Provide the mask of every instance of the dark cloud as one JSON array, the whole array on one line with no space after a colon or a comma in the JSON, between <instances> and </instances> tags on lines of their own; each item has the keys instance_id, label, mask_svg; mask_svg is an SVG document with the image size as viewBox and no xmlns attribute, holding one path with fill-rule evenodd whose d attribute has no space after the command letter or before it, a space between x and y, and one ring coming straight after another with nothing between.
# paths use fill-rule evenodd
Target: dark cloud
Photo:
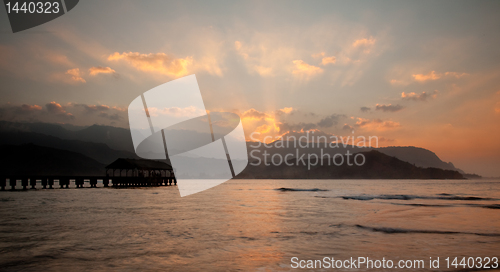
<instances>
[{"instance_id":1,"label":"dark cloud","mask_svg":"<svg viewBox=\"0 0 500 272\"><path fill-rule=\"evenodd\" d=\"M375 108L377 110L382 110L384 112L396 112L402 110L404 107L398 104L399 105L390 105L392 104L385 105L377 104Z\"/></svg>"},{"instance_id":2,"label":"dark cloud","mask_svg":"<svg viewBox=\"0 0 500 272\"><path fill-rule=\"evenodd\" d=\"M288 131L286 132L295 131L303 131L317 128L317 124L315 123L305 123L303 122L295 124L291 124L287 122L281 122L283 123L278 123L278 125L280 129L280 131Z\"/></svg>"},{"instance_id":3,"label":"dark cloud","mask_svg":"<svg viewBox=\"0 0 500 272\"><path fill-rule=\"evenodd\" d=\"M6 104L0 107L0 120L15 122L36 122L59 123L69 123L76 125L83 126L101 123L121 126L123 127L127 126L126 108L112 107L105 105L93 105L70 103L62 105L53 101L42 106L25 104L19 105Z\"/></svg>"},{"instance_id":4,"label":"dark cloud","mask_svg":"<svg viewBox=\"0 0 500 272\"><path fill-rule=\"evenodd\" d=\"M118 113L110 114L109 114L105 112L101 112L98 116L104 118L114 121L118 121L122 120L122 115L121 117Z\"/></svg>"},{"instance_id":5,"label":"dark cloud","mask_svg":"<svg viewBox=\"0 0 500 272\"><path fill-rule=\"evenodd\" d=\"M73 104L74 106L79 107L83 107L86 111L90 112L94 112L107 111L110 109L110 106L104 105L96 105L78 104Z\"/></svg>"},{"instance_id":6,"label":"dark cloud","mask_svg":"<svg viewBox=\"0 0 500 272\"><path fill-rule=\"evenodd\" d=\"M0 107L0 120L13 121L21 120L30 121L37 121L39 115L45 113L42 107L38 105L30 105L26 104L20 105L13 105L9 103Z\"/></svg>"},{"instance_id":7,"label":"dark cloud","mask_svg":"<svg viewBox=\"0 0 500 272\"><path fill-rule=\"evenodd\" d=\"M423 101L427 101L427 99L432 98L436 98L438 91L436 90L430 93L425 92L425 91L420 94L417 94L413 92L408 93L402 92L401 96L404 100Z\"/></svg>"},{"instance_id":8,"label":"dark cloud","mask_svg":"<svg viewBox=\"0 0 500 272\"><path fill-rule=\"evenodd\" d=\"M48 113L52 114L65 118L70 119L74 119L74 116L70 113L65 110L65 106L64 108L61 104L54 102L56 101L52 101L52 102L46 104L45 106Z\"/></svg>"},{"instance_id":9,"label":"dark cloud","mask_svg":"<svg viewBox=\"0 0 500 272\"><path fill-rule=\"evenodd\" d=\"M329 116L320 120L317 124L318 126L324 128L328 128L337 125L340 118L345 116L342 115L333 114Z\"/></svg>"},{"instance_id":10,"label":"dark cloud","mask_svg":"<svg viewBox=\"0 0 500 272\"><path fill-rule=\"evenodd\" d=\"M369 107L362 107L359 109L363 112L367 112L371 110L371 108Z\"/></svg>"},{"instance_id":11,"label":"dark cloud","mask_svg":"<svg viewBox=\"0 0 500 272\"><path fill-rule=\"evenodd\" d=\"M278 125L280 129L280 131L284 132L299 131L305 131L313 129L322 128L330 128L336 126L339 122L340 119L346 117L345 115L337 114L333 114L331 115L326 117L322 119L318 122L317 123L307 122L309 123L303 122L293 124L288 122L284 122L278 123Z\"/></svg>"},{"instance_id":12,"label":"dark cloud","mask_svg":"<svg viewBox=\"0 0 500 272\"><path fill-rule=\"evenodd\" d=\"M344 130L352 130L355 129L351 126L347 124L343 124L345 125L341 128Z\"/></svg>"}]
</instances>

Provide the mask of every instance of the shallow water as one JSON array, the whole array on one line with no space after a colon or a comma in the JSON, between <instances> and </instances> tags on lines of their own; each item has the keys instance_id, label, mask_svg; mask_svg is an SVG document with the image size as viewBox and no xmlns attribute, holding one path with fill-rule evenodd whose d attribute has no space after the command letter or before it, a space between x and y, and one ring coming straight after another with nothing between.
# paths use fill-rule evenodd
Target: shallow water
<instances>
[{"instance_id":1,"label":"shallow water","mask_svg":"<svg viewBox=\"0 0 500 272\"><path fill-rule=\"evenodd\" d=\"M425 271L447 270L443 259L447 257L500 257L500 180L233 180L206 191L181 199L175 186L129 189L100 188L11 191L0 192L0 269L11 271L138 271L295 271L291 267L291 258L308 259L321 259L326 256L341 259L364 257L375 259L408 260L421 259L426 261ZM440 257L440 268L431 270L428 266L429 257ZM354 271L368 270L362 267Z\"/></svg>"}]
</instances>

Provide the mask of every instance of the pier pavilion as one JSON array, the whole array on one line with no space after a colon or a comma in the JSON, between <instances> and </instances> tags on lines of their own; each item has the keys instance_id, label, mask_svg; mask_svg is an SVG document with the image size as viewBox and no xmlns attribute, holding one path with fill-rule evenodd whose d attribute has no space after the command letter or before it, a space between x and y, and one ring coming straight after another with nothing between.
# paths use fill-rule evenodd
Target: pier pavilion
<instances>
[{"instance_id":1,"label":"pier pavilion","mask_svg":"<svg viewBox=\"0 0 500 272\"><path fill-rule=\"evenodd\" d=\"M120 186L156 186L165 184L165 186L174 182L175 186L177 182L174 175L172 166L166 162L142 159L127 159L121 158L106 166L106 175L117 181L118 185L113 182L113 185Z\"/></svg>"}]
</instances>

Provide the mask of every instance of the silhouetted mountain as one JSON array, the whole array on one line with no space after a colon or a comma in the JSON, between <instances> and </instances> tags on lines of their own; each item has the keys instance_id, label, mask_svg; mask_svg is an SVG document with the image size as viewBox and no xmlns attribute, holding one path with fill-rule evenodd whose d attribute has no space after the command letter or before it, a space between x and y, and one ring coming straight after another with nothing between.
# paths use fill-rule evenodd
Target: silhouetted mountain
<instances>
[{"instance_id":1,"label":"silhouetted mountain","mask_svg":"<svg viewBox=\"0 0 500 272\"><path fill-rule=\"evenodd\" d=\"M462 175L464 176L464 177L468 179L482 179L483 177L479 175L475 174L471 174L467 173Z\"/></svg>"},{"instance_id":2,"label":"silhouetted mountain","mask_svg":"<svg viewBox=\"0 0 500 272\"><path fill-rule=\"evenodd\" d=\"M79 153L91 158L101 163L108 164L119 158L137 158L137 156L133 153L125 151L111 149L107 145L100 143L85 142L77 140L65 140L52 136L48 136L43 134L31 132L24 132L19 130L17 131L0 131L0 144L7 145L18 145L30 143L41 146L66 150Z\"/></svg>"},{"instance_id":3,"label":"silhouetted mountain","mask_svg":"<svg viewBox=\"0 0 500 272\"><path fill-rule=\"evenodd\" d=\"M107 145L111 148L117 150L122 150L134 153L134 150L130 132L128 129L121 128L109 126L95 125L91 126L75 132L75 139L88 142L103 143Z\"/></svg>"},{"instance_id":4,"label":"silhouetted mountain","mask_svg":"<svg viewBox=\"0 0 500 272\"><path fill-rule=\"evenodd\" d=\"M0 121L0 132L5 131L14 131L33 132L55 137L66 140L78 140L86 142L102 143L113 149L134 152L130 131L127 129L109 126L98 125L94 125L87 127L82 127L56 124L40 123L23 123Z\"/></svg>"},{"instance_id":5,"label":"silhouetted mountain","mask_svg":"<svg viewBox=\"0 0 500 272\"><path fill-rule=\"evenodd\" d=\"M457 171L463 174L466 173L456 167L450 162L447 163L443 161L433 152L427 149L410 146L404 147L400 147L393 146L389 147L386 147L374 149L387 155L395 157L403 161L409 162L419 167L431 167L449 170Z\"/></svg>"},{"instance_id":6,"label":"silhouetted mountain","mask_svg":"<svg viewBox=\"0 0 500 272\"><path fill-rule=\"evenodd\" d=\"M103 176L105 173L105 165L98 162L88 157L78 153L53 148L43 147L32 144L18 145L20 146L6 145L0 146L0 175L90 175L98 175Z\"/></svg>"},{"instance_id":7,"label":"silhouetted mountain","mask_svg":"<svg viewBox=\"0 0 500 272\"><path fill-rule=\"evenodd\" d=\"M291 159L286 162L290 165L283 163L276 165L270 164L266 166L262 161L258 166L256 161L249 163L245 170L237 176L237 178L246 179L346 179L463 179L464 177L457 171L446 170L435 168L421 168L374 150L366 152L359 152L364 155L366 160L364 164L360 166L353 164L353 154L350 158L351 166L347 164L347 156L344 156L344 163L339 166L334 165L332 161L325 158L323 161L311 160L311 166L307 158L297 163L297 159Z\"/></svg>"},{"instance_id":8,"label":"silhouetted mountain","mask_svg":"<svg viewBox=\"0 0 500 272\"><path fill-rule=\"evenodd\" d=\"M313 154L320 156L323 154L335 155L336 153L345 154L348 149L351 153L364 152L374 150L378 151L387 155L395 157L403 161L413 164L417 166L426 168L430 167L456 171L465 174L461 169L455 168L451 162L447 163L443 161L433 152L423 148L414 147L410 146L406 147L397 147L399 146L374 148L368 147L358 147L350 145L345 145L339 144L338 147L331 148L330 146L325 147L324 143L302 143L302 147L300 147L299 143L290 141L291 142L284 141L282 147L276 147L275 143L271 143L267 147L262 144L251 142L247 142L247 149L251 160L252 154L256 157L262 157L265 151L272 156L274 154L279 154L284 157L287 154L296 154L298 148L300 153ZM256 152L252 153L254 150L258 150Z\"/></svg>"},{"instance_id":9,"label":"silhouetted mountain","mask_svg":"<svg viewBox=\"0 0 500 272\"><path fill-rule=\"evenodd\" d=\"M32 142L39 145L63 149L78 152L104 163L108 163L119 157L127 157L131 158L136 157L135 154L129 130L110 126L95 125L87 127L64 127L58 124L36 123L21 123L0 121L0 144L19 144ZM458 171L463 174L465 174L462 170L455 168L452 163L443 161L434 153L426 149L415 147L405 147L361 148L349 146L345 146L341 145L337 148L323 148L324 153L332 155L339 153L344 154L348 149L352 153L376 150L387 155L395 157L401 160L415 165L420 167L435 168ZM294 143L290 142L287 147L279 148L273 147L269 148L265 147L261 144L259 148L251 147L257 144L253 142L247 142L249 156L249 160L252 161L252 155L258 157L262 157L265 150L268 154L280 154L284 156L289 153L295 154L297 149L294 147ZM298 149L302 153L315 154L320 155L322 150L323 145L312 147L310 142L307 147ZM14 139L17 137L12 135L14 131L27 133L34 132L38 133L30 136L20 133L21 139ZM58 139L43 137L44 135L60 138ZM251 152L258 149L256 154ZM124 153L121 151L129 151ZM98 145L105 144L106 146Z\"/></svg>"}]
</instances>

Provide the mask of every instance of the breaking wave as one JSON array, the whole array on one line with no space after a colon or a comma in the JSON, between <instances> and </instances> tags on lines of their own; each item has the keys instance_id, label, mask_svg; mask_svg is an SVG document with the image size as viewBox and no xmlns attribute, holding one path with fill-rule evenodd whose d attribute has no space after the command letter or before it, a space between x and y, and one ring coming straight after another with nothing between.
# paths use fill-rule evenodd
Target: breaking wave
<instances>
[{"instance_id":1,"label":"breaking wave","mask_svg":"<svg viewBox=\"0 0 500 272\"><path fill-rule=\"evenodd\" d=\"M293 188L289 188L281 187L283 188L274 189L276 190L285 192L286 191L309 191L313 192L322 191L327 191L329 190L316 188L311 189L307 189Z\"/></svg>"},{"instance_id":2,"label":"breaking wave","mask_svg":"<svg viewBox=\"0 0 500 272\"><path fill-rule=\"evenodd\" d=\"M465 204L449 205L431 204L411 203L410 204L406 203L392 203L390 204L397 205L409 206L424 207L457 207L462 206L471 207L475 207L491 209L500 209L500 204Z\"/></svg>"},{"instance_id":3,"label":"breaking wave","mask_svg":"<svg viewBox=\"0 0 500 272\"><path fill-rule=\"evenodd\" d=\"M400 228L378 227L372 227L356 224L355 226L362 229L369 230L375 232L381 232L389 234L405 233L409 233L432 234L466 234L470 235L489 236L500 236L500 233L483 233L467 232L451 231L429 230L424 230L406 229Z\"/></svg>"},{"instance_id":4,"label":"breaking wave","mask_svg":"<svg viewBox=\"0 0 500 272\"><path fill-rule=\"evenodd\" d=\"M407 200L422 199L445 200L451 200L472 201L476 201L483 200L481 201L490 200L498 200L498 199L478 197L472 196L461 196L446 194L439 194L436 196L428 196L406 195L370 195L348 196L339 196L342 198L348 200L371 200L375 199L388 200Z\"/></svg>"}]
</instances>

